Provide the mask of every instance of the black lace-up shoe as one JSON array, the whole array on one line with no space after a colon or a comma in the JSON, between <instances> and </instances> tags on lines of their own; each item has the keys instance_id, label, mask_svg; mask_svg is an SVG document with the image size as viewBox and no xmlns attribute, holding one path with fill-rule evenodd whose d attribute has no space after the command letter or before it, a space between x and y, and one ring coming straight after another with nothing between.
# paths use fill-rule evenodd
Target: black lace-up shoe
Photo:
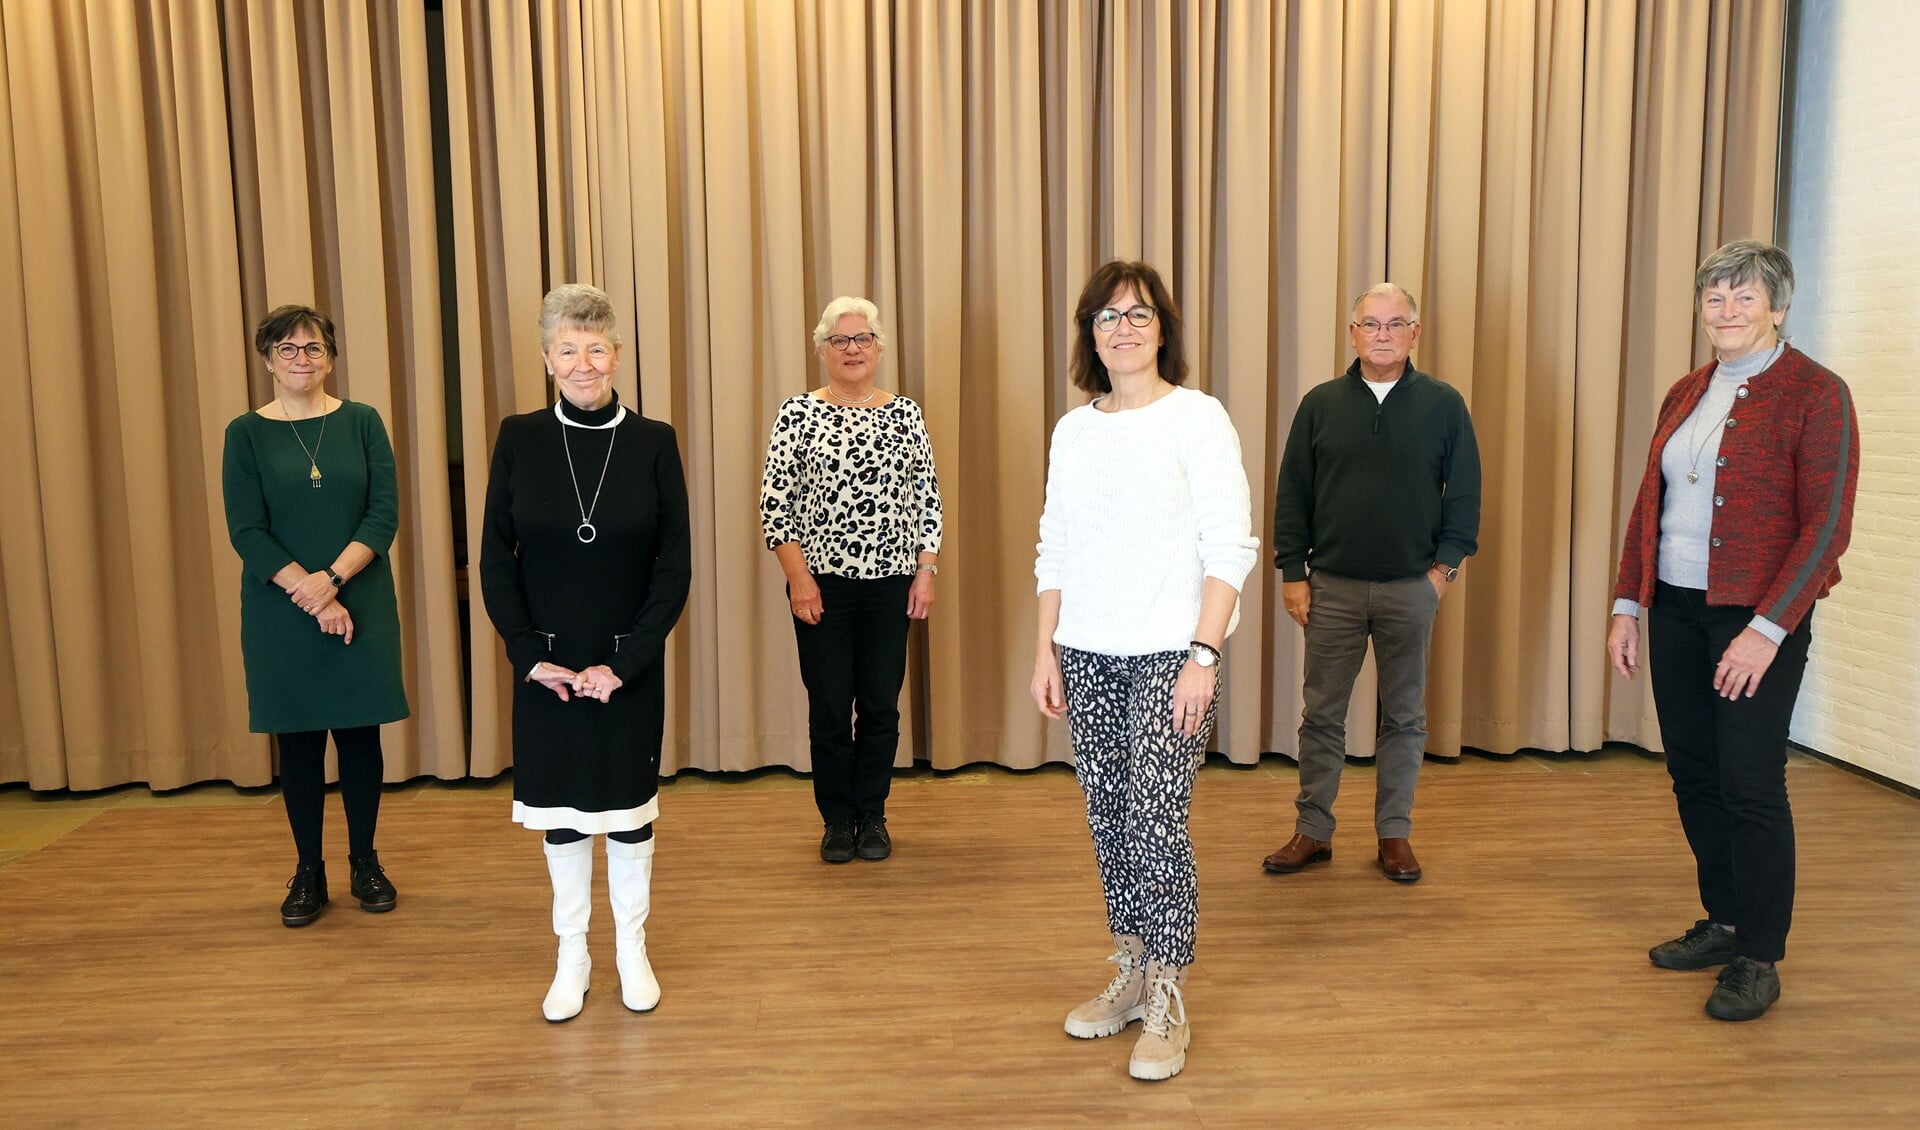
<instances>
[{"instance_id":1,"label":"black lace-up shoe","mask_svg":"<svg viewBox=\"0 0 1920 1130\"><path fill-rule=\"evenodd\" d=\"M1649 950L1649 958L1655 965L1672 970L1698 970L1729 963L1735 956L1735 932L1706 920L1700 920L1682 936L1662 943Z\"/></svg>"},{"instance_id":2,"label":"black lace-up shoe","mask_svg":"<svg viewBox=\"0 0 1920 1130\"><path fill-rule=\"evenodd\" d=\"M350 884L351 894L358 900L363 911L382 913L393 910L397 901L397 892L378 861L376 852L370 852L364 856L350 858L351 876Z\"/></svg>"},{"instance_id":3,"label":"black lace-up shoe","mask_svg":"<svg viewBox=\"0 0 1920 1130\"><path fill-rule=\"evenodd\" d=\"M279 909L284 926L301 927L309 924L317 918L328 901L328 894L324 862L311 864L300 864L286 886L289 892Z\"/></svg>"},{"instance_id":4,"label":"black lace-up shoe","mask_svg":"<svg viewBox=\"0 0 1920 1130\"><path fill-rule=\"evenodd\" d=\"M1780 980L1776 969L1764 966L1746 956L1734 956L1730 964L1718 974L1718 983L1706 1002L1705 1011L1714 1018L1727 1021L1744 1021L1759 1018L1780 997Z\"/></svg>"},{"instance_id":5,"label":"black lace-up shoe","mask_svg":"<svg viewBox=\"0 0 1920 1130\"><path fill-rule=\"evenodd\" d=\"M860 827L857 840L857 853L860 859L874 861L886 859L890 855L892 847L891 840L886 828L885 817L872 817L863 821Z\"/></svg>"},{"instance_id":6,"label":"black lace-up shoe","mask_svg":"<svg viewBox=\"0 0 1920 1130\"><path fill-rule=\"evenodd\" d=\"M827 824L820 847L820 854L823 861L831 863L843 863L851 861L857 852L853 826L849 824Z\"/></svg>"}]
</instances>

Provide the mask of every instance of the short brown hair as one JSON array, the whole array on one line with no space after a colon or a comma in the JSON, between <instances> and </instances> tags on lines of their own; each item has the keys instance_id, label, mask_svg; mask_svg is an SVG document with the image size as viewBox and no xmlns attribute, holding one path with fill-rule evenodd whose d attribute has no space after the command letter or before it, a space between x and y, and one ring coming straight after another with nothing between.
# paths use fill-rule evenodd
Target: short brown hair
<instances>
[{"instance_id":1,"label":"short brown hair","mask_svg":"<svg viewBox=\"0 0 1920 1130\"><path fill-rule=\"evenodd\" d=\"M285 340L298 329L305 328L320 338L330 356L337 357L338 352L334 325L329 317L313 307L295 304L278 306L268 313L257 326L254 335L254 346L261 357L266 357L274 346Z\"/></svg>"},{"instance_id":2,"label":"short brown hair","mask_svg":"<svg viewBox=\"0 0 1920 1130\"><path fill-rule=\"evenodd\" d=\"M1189 370L1184 356L1183 324L1179 309L1155 268L1142 261L1113 260L1098 268L1084 286L1073 314L1076 332L1070 359L1070 377L1074 386L1091 393L1104 394L1112 391L1110 378L1094 347L1092 319L1118 289L1128 284L1155 309L1162 339L1157 356L1159 376L1170 384L1182 386Z\"/></svg>"}]
</instances>

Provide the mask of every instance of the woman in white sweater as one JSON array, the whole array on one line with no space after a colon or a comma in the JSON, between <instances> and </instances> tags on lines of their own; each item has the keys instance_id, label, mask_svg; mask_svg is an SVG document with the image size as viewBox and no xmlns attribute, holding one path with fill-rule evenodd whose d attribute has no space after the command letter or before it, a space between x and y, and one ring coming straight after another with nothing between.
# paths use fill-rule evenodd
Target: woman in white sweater
<instances>
[{"instance_id":1,"label":"woman in white sweater","mask_svg":"<svg viewBox=\"0 0 1920 1130\"><path fill-rule=\"evenodd\" d=\"M1145 1021L1128 1068L1136 1079L1165 1079L1182 1071L1190 1035L1181 987L1193 954L1198 904L1194 857L1187 822L1193 784L1212 726L1222 647L1237 623L1239 589L1255 563L1258 543L1251 531L1250 496L1236 432L1219 401L1182 385L1187 376L1180 313L1155 269L1141 262L1114 261L1096 270L1077 303L1071 380L1097 399L1065 415L1054 428L1036 568L1040 620L1032 695L1047 718L1068 718L1119 968L1106 990L1068 1015L1065 1031L1081 1039L1117 1035L1135 1018Z\"/></svg>"}]
</instances>

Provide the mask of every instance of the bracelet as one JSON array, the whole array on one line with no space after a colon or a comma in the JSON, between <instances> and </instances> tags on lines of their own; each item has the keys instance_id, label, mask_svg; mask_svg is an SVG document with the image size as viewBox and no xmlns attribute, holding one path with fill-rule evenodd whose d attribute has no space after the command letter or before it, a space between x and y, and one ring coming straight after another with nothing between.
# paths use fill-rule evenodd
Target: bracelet
<instances>
[{"instance_id":1,"label":"bracelet","mask_svg":"<svg viewBox=\"0 0 1920 1130\"><path fill-rule=\"evenodd\" d=\"M916 573L923 572L937 576L939 571L936 563L917 563L915 569Z\"/></svg>"}]
</instances>

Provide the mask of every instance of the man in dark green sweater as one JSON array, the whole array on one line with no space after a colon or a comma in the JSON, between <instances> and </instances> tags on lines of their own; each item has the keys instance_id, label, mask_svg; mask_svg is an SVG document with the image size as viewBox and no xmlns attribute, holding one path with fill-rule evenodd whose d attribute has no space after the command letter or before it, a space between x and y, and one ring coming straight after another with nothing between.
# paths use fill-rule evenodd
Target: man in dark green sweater
<instances>
[{"instance_id":1,"label":"man in dark green sweater","mask_svg":"<svg viewBox=\"0 0 1920 1130\"><path fill-rule=\"evenodd\" d=\"M1384 282L1365 291L1354 304L1350 333L1357 358L1346 373L1312 389L1302 400L1291 427L1277 482L1273 543L1286 611L1305 631L1304 709L1299 735L1300 787L1295 835L1262 863L1267 871L1285 875L1330 859L1336 797L1346 754L1345 722L1352 690L1371 638L1378 672L1380 715L1375 754L1377 773L1375 812L1379 867L1390 880L1416 882L1422 871L1410 845L1410 813L1427 735L1424 698L1432 620L1463 559L1476 551L1480 503L1480 461L1466 402L1454 388L1412 367L1408 359L1420 335L1416 304L1406 289Z\"/></svg>"}]
</instances>

